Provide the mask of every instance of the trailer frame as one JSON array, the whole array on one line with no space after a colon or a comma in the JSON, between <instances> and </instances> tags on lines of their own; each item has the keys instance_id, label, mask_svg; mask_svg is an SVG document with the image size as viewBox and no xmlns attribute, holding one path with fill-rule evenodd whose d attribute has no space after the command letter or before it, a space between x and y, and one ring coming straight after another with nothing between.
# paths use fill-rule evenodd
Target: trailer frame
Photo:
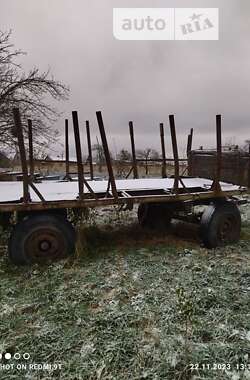
<instances>
[{"instance_id":1,"label":"trailer frame","mask_svg":"<svg viewBox=\"0 0 250 380\"><path fill-rule=\"evenodd\" d=\"M196 205L207 205L215 208L210 210L212 221L218 210L222 210L221 205L226 205L234 222L239 220L239 215L232 205L237 203L236 196L244 194L246 189L241 187L231 190L222 190L220 179L222 157L221 152L221 115L216 115L217 158L216 173L210 189L190 187L185 186L185 177L180 172L179 159L174 115L169 115L170 132L172 144L173 158L166 158L164 135L164 125L160 122L160 137L162 152L162 178L167 178L166 165L167 160L172 160L174 165L173 188L165 190L160 189L122 190L117 189L111 158L101 111L96 112L97 121L99 128L108 174L108 178L106 191L99 193L94 191L91 186L94 177L91 148L90 130L89 121L86 122L89 162L91 175L91 181L87 181L84 175L78 117L77 111L72 111L73 126L77 161L78 181L78 196L72 200L46 200L34 182L33 143L32 138L32 121L28 120L29 154L29 166L26 156L22 124L19 109L15 108L13 112L23 176L22 180L23 194L20 199L7 202L0 202L0 214L10 215L14 212L21 216L19 220L25 217L35 218L39 215L49 215L48 219L54 234L51 245L55 248L55 242L60 233L55 230L55 222L50 215L59 216L58 222L64 230L68 227L61 219L67 219L67 209L82 209L116 205L122 210L132 209L135 204L139 204L138 218L144 221L148 218L163 218L166 213L178 217L178 212ZM132 155L132 167L128 174L132 173L135 181L138 177L137 160L136 156L133 121L129 121ZM66 167L65 181L72 181L69 172L69 147L68 118L65 123ZM11 235L9 247L11 260L17 263L29 262L30 260L18 259L18 255L13 249L16 233L15 228ZM187 145L187 156L192 148L193 129L191 129ZM35 193L40 201L32 201L30 194L30 187ZM40 247L45 246L35 235L35 241L39 240ZM208 228L207 216L203 224ZM36 228L39 232L39 217ZM230 237L231 232L223 231ZM225 223L230 224L229 216ZM45 235L50 238L48 230ZM43 218L40 223L45 223ZM74 234L70 233L71 239Z\"/></svg>"}]
</instances>

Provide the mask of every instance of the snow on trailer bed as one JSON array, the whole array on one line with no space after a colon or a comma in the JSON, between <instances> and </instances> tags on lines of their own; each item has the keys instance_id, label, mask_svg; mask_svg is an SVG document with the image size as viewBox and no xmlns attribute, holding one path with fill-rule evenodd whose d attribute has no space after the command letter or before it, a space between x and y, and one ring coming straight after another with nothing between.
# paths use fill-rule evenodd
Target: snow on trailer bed
<instances>
[{"instance_id":1,"label":"snow on trailer bed","mask_svg":"<svg viewBox=\"0 0 250 380\"><path fill-rule=\"evenodd\" d=\"M48 181L43 181L45 182L35 184L35 185L46 201L60 201L75 200L78 195L78 182L54 181L56 182ZM174 185L174 178L149 178L147 179L136 179L116 180L117 192L124 191L132 192L135 191L164 191L166 194L170 192ZM0 203L19 202L23 195L23 186L22 182L0 182ZM205 191L209 191L213 181L201 178L184 178L183 182L186 188L190 190L194 188L193 192ZM104 180L102 181L88 181L88 182L92 189L96 194L100 193L104 193L107 191L108 181ZM238 192L242 189L240 186L222 182L220 182L222 191ZM30 192L31 200L38 203L40 199L30 187ZM89 193L85 185L84 187L84 192ZM183 187L181 183L179 183L179 188Z\"/></svg>"}]
</instances>

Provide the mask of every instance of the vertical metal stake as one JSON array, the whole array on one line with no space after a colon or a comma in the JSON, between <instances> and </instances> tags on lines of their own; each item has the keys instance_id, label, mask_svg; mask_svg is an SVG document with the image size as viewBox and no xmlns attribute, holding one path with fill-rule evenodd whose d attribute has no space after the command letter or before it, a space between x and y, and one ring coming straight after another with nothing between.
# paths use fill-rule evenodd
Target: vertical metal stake
<instances>
[{"instance_id":1,"label":"vertical metal stake","mask_svg":"<svg viewBox=\"0 0 250 380\"><path fill-rule=\"evenodd\" d=\"M176 135L175 122L174 115L169 115L169 119L171 135L172 145L174 161L175 168L174 181L174 190L177 194L179 191L179 181L180 177L179 170L179 162L178 151Z\"/></svg>"},{"instance_id":2,"label":"vertical metal stake","mask_svg":"<svg viewBox=\"0 0 250 380\"><path fill-rule=\"evenodd\" d=\"M188 156L192 149L193 133L193 127L190 131L190 134L188 135L187 150L187 156Z\"/></svg>"},{"instance_id":3,"label":"vertical metal stake","mask_svg":"<svg viewBox=\"0 0 250 380\"><path fill-rule=\"evenodd\" d=\"M160 133L161 141L162 157L162 178L167 178L166 167L166 153L165 149L164 132L164 127L163 123L160 123Z\"/></svg>"},{"instance_id":4,"label":"vertical metal stake","mask_svg":"<svg viewBox=\"0 0 250 380\"><path fill-rule=\"evenodd\" d=\"M66 173L65 178L66 180L70 180L69 169L69 140L68 123L68 119L65 119L65 167Z\"/></svg>"},{"instance_id":5,"label":"vertical metal stake","mask_svg":"<svg viewBox=\"0 0 250 380\"><path fill-rule=\"evenodd\" d=\"M34 179L34 167L33 150L33 141L32 124L32 120L28 119L28 131L29 149L29 157L30 175L30 180L33 181Z\"/></svg>"},{"instance_id":6,"label":"vertical metal stake","mask_svg":"<svg viewBox=\"0 0 250 380\"><path fill-rule=\"evenodd\" d=\"M138 179L138 173L136 157L135 145L134 138L134 133L133 122L131 121L129 121L129 128L131 143L132 156L133 164L133 173L134 179Z\"/></svg>"},{"instance_id":7,"label":"vertical metal stake","mask_svg":"<svg viewBox=\"0 0 250 380\"><path fill-rule=\"evenodd\" d=\"M105 156L107 168L108 169L109 177L110 182L113 196L116 200L118 200L118 196L113 170L110 155L107 140L105 130L101 112L97 110L96 114L100 132L101 137L102 141L103 148Z\"/></svg>"},{"instance_id":8,"label":"vertical metal stake","mask_svg":"<svg viewBox=\"0 0 250 380\"><path fill-rule=\"evenodd\" d=\"M220 182L221 176L222 156L222 141L221 122L221 115L216 115L216 135L217 145L216 164L216 171L215 178L212 185L212 189L216 192L220 192L221 190Z\"/></svg>"},{"instance_id":9,"label":"vertical metal stake","mask_svg":"<svg viewBox=\"0 0 250 380\"><path fill-rule=\"evenodd\" d=\"M79 128L78 117L77 111L73 111L72 113L75 142L76 154L77 158L78 178L79 194L79 198L82 200L84 197L84 187L83 189L84 181L83 167L82 160L82 156L80 138Z\"/></svg>"},{"instance_id":10,"label":"vertical metal stake","mask_svg":"<svg viewBox=\"0 0 250 380\"><path fill-rule=\"evenodd\" d=\"M93 166L92 154L91 139L90 132L89 121L86 121L86 130L87 136L88 152L88 156L90 172L90 179L92 180L94 179Z\"/></svg>"},{"instance_id":11,"label":"vertical metal stake","mask_svg":"<svg viewBox=\"0 0 250 380\"><path fill-rule=\"evenodd\" d=\"M13 108L13 113L15 128L17 133L18 143L19 150L21 163L23 176L23 200L26 204L30 201L29 186L28 167L27 163L26 156L24 141L22 128L21 121L20 113L18 108Z\"/></svg>"},{"instance_id":12,"label":"vertical metal stake","mask_svg":"<svg viewBox=\"0 0 250 380\"><path fill-rule=\"evenodd\" d=\"M186 151L188 162L188 175L191 176L192 176L192 157L191 153L192 149L193 135L193 128L191 128L190 133L188 136L187 149L187 153Z\"/></svg>"},{"instance_id":13,"label":"vertical metal stake","mask_svg":"<svg viewBox=\"0 0 250 380\"><path fill-rule=\"evenodd\" d=\"M248 187L250 190L250 143L249 145L249 150L248 165Z\"/></svg>"}]
</instances>

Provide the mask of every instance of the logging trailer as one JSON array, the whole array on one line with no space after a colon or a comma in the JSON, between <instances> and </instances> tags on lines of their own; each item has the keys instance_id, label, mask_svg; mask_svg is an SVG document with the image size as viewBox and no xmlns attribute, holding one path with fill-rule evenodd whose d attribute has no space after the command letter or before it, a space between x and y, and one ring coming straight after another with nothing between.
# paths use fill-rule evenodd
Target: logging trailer
<instances>
[{"instance_id":1,"label":"logging trailer","mask_svg":"<svg viewBox=\"0 0 250 380\"><path fill-rule=\"evenodd\" d=\"M173 152L173 159L166 158L165 149L163 124L160 124L160 130L162 153L162 178L149 178L139 179L138 175L133 128L133 123L129 122L133 162L129 174L133 173L133 179L115 179L102 116L100 111L96 113L108 174L108 180L97 181L93 180L93 171L89 123L86 121L87 138L89 151L91 179L87 181L84 175L79 128L78 116L75 110L72 114L78 173L77 181L71 181L69 170L68 119L65 123L65 133L66 175L63 181L35 183L34 175L32 129L32 122L28 119L29 157L29 165L27 161L23 130L19 110L15 107L13 114L19 150L23 176L21 182L0 182L0 222L4 228L11 225L11 232L8 245L9 256L12 262L19 265L64 257L74 252L76 237L75 229L67 218L69 209L75 212L84 209L115 205L119 205L120 210L132 210L134 205L138 204L138 220L141 225L148 228L167 227L173 218L200 223L200 234L203 244L208 248L213 248L237 242L240 238L241 224L241 216L237 206L238 196L244 193L246 189L236 185L220 182L220 176L222 155L221 132L221 116L217 115L216 119L217 151L217 165L214 180L187 177L180 173L180 169L174 115L169 115L169 121ZM174 162L174 175L167 178L166 163L170 160ZM204 211L196 217L192 212L193 208L198 205L206 206ZM192 137L192 131L188 138L188 154L191 149Z\"/></svg>"}]
</instances>

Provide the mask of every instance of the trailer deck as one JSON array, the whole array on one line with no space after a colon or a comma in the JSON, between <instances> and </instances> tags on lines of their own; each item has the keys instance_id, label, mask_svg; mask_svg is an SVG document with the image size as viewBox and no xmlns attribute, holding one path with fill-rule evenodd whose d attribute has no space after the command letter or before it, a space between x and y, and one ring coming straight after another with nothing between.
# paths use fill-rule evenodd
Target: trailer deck
<instances>
[{"instance_id":1,"label":"trailer deck","mask_svg":"<svg viewBox=\"0 0 250 380\"><path fill-rule=\"evenodd\" d=\"M174 179L170 178L149 178L145 179L137 179L115 180L117 191L121 193L121 196L130 197L142 194L150 196L159 195L166 195L170 194L174 184ZM36 187L43 196L46 202L53 201L59 201L76 200L78 196L78 182L72 182L60 181L55 182L49 181L45 181L41 183L36 183ZM22 182L0 182L0 204L11 202L12 203L19 203L22 198L23 192ZM207 191L211 188L213 180L200 178L184 178L183 182L186 188L186 192L194 193ZM96 195L101 194L99 195L105 194L108 186L108 180L101 181L87 181ZM220 182L222 192L235 192L242 191L240 187L236 185ZM30 189L31 202L41 202L38 196L33 189ZM90 194L88 187L84 192L86 194ZM183 184L180 184L180 189L184 189ZM108 196L112 196L111 191Z\"/></svg>"},{"instance_id":2,"label":"trailer deck","mask_svg":"<svg viewBox=\"0 0 250 380\"><path fill-rule=\"evenodd\" d=\"M58 181L54 182L50 181L40 183L36 183L36 190L43 195L43 201L31 187L29 194L30 198L29 202L23 202L23 187L22 182L0 182L0 212L29 211L41 210L75 208L108 206L117 204L132 205L138 203L170 202L186 201L199 203L216 198L227 198L245 193L246 189L236 185L220 182L221 191L215 194L211 189L213 181L201 178L183 178L178 188L178 193L173 191L174 183L174 178L149 178L145 179L116 180L115 182L117 193L117 198L114 198L111 190L109 190L109 181L105 180L99 181L87 181L89 188L84 189L84 198L79 200L78 186L77 182Z\"/></svg>"}]
</instances>

